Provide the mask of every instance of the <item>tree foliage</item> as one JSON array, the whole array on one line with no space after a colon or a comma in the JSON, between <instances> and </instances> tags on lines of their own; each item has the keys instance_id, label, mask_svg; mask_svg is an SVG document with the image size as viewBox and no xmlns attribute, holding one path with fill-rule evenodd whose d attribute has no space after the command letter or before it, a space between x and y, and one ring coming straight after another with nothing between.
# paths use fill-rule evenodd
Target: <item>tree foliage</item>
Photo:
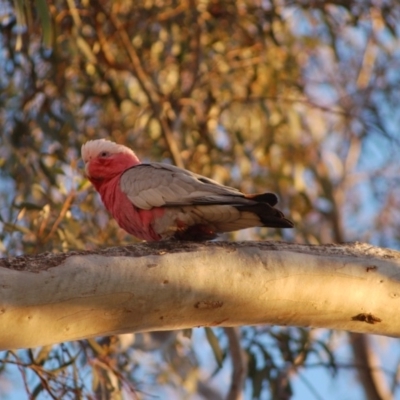
<instances>
[{"instance_id":1,"label":"tree foliage","mask_svg":"<svg viewBox=\"0 0 400 400\"><path fill-rule=\"evenodd\" d=\"M259 229L229 235L233 239L282 239L306 243L323 243L358 240L399 248L399 214L398 147L400 65L399 40L400 5L395 1L253 1L191 0L41 1L4 0L0 2L0 169L0 250L3 256L95 248L134 242L110 220L94 191L84 178L78 162L80 145L90 139L104 137L132 147L141 159L173 163L248 192L274 191L280 196L280 205L296 224L294 232ZM146 398L149 383L184 397L197 393L218 398L220 389L208 383L214 374L223 374L233 348L224 329L208 330L205 334L184 332L156 333L82 341L47 348L5 353L0 357L3 373L16 364L32 399L45 392L52 398L115 398L132 390L138 398ZM239 334L248 365L247 393L254 398L291 398L294 380L315 363L335 373L341 368L334 351L338 333L279 327L244 327ZM199 354L208 343L218 363ZM397 380L393 380L392 393L397 389ZM310 389L317 399L319 389Z\"/></svg>"}]
</instances>

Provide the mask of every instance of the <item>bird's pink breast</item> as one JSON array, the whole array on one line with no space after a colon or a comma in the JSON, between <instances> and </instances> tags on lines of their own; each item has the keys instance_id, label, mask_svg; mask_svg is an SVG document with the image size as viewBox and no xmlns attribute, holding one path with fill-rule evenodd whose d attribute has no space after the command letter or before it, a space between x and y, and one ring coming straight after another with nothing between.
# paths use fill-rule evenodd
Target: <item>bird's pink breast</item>
<instances>
[{"instance_id":1,"label":"bird's pink breast","mask_svg":"<svg viewBox=\"0 0 400 400\"><path fill-rule=\"evenodd\" d=\"M162 217L165 211L161 208L154 208L150 210L143 210L134 206L125 193L123 193L120 187L120 175L103 183L98 189L104 204L107 209L118 223L120 227L129 233L139 238L149 241L156 241L161 239L160 235L155 232L153 228L153 224L155 220Z\"/></svg>"}]
</instances>

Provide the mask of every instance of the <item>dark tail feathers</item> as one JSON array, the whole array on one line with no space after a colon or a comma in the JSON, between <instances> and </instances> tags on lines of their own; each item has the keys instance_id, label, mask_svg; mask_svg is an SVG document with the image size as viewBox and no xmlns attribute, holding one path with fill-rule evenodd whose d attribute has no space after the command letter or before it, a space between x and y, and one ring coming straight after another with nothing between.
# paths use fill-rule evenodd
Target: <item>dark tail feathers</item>
<instances>
[{"instance_id":1,"label":"dark tail feathers","mask_svg":"<svg viewBox=\"0 0 400 400\"><path fill-rule=\"evenodd\" d=\"M266 203L270 205L271 207L275 206L278 202L278 200L277 196L273 193L262 193L260 194L247 194L246 193L245 198L261 203Z\"/></svg>"},{"instance_id":2,"label":"dark tail feathers","mask_svg":"<svg viewBox=\"0 0 400 400\"><path fill-rule=\"evenodd\" d=\"M237 210L252 212L258 216L265 227L284 228L292 228L294 225L290 220L286 219L284 214L279 210L272 207L277 203L277 198L275 194L269 193L264 194L254 195L246 195L246 198L261 202L251 205L244 205L236 206ZM267 196L266 198L269 199L270 203L264 200L266 202L262 202L258 199L264 198L263 196Z\"/></svg>"}]
</instances>

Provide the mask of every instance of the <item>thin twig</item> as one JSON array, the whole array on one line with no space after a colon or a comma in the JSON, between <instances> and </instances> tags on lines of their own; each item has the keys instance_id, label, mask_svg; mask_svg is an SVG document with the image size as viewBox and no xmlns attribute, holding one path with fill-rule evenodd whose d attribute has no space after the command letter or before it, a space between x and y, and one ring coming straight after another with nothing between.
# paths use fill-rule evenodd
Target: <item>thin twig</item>
<instances>
[{"instance_id":1,"label":"thin twig","mask_svg":"<svg viewBox=\"0 0 400 400\"><path fill-rule=\"evenodd\" d=\"M314 387L309 381L308 379L304 377L301 373L297 373L299 378L304 384L312 394L317 400L323 400L323 397L320 396L318 392Z\"/></svg>"},{"instance_id":2,"label":"thin twig","mask_svg":"<svg viewBox=\"0 0 400 400\"><path fill-rule=\"evenodd\" d=\"M169 126L168 122L165 117L161 116L160 115L159 119L162 129L163 134L166 141L175 165L181 168L184 168L183 158L182 160L181 154L175 139L172 131Z\"/></svg>"},{"instance_id":3,"label":"thin twig","mask_svg":"<svg viewBox=\"0 0 400 400\"><path fill-rule=\"evenodd\" d=\"M59 215L55 222L54 223L49 233L44 240L44 242L47 242L52 236L65 216L65 215L69 209L72 202L75 197L75 191L71 191L68 195L63 205Z\"/></svg>"}]
</instances>

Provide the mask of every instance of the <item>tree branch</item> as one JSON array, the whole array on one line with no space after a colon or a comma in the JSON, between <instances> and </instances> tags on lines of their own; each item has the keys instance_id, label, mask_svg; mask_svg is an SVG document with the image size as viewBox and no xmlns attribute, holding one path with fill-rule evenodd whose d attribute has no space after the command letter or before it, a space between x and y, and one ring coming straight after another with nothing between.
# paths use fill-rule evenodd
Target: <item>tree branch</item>
<instances>
[{"instance_id":1,"label":"tree branch","mask_svg":"<svg viewBox=\"0 0 400 400\"><path fill-rule=\"evenodd\" d=\"M33 347L65 341L118 333L177 329L202 326L233 326L267 324L321 327L400 337L400 314L395 311L400 300L400 253L363 244L313 246L273 242L209 243L160 242L90 252L40 255L0 259L0 349Z\"/></svg>"},{"instance_id":2,"label":"tree branch","mask_svg":"<svg viewBox=\"0 0 400 400\"><path fill-rule=\"evenodd\" d=\"M382 371L378 368L373 368L378 366L377 358L372 350L368 341L369 337L366 335L362 335L358 333L352 333L350 336L350 341L354 355L354 359L362 365L357 368L359 378L362 384L367 400L391 400L394 399L386 385L386 381ZM361 366L368 366L371 368L364 368Z\"/></svg>"},{"instance_id":3,"label":"tree branch","mask_svg":"<svg viewBox=\"0 0 400 400\"><path fill-rule=\"evenodd\" d=\"M247 376L247 362L246 355L240 344L240 332L238 328L225 328L224 331L228 338L230 352L232 363L232 378L230 388L225 400L239 400L243 398L243 391L245 380Z\"/></svg>"}]
</instances>

